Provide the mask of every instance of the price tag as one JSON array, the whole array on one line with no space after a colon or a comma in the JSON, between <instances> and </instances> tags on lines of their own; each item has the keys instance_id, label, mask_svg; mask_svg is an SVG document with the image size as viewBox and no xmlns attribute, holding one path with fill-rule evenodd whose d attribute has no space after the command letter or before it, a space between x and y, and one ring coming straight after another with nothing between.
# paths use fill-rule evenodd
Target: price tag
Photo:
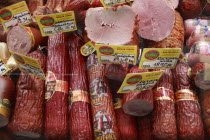
<instances>
[{"instance_id":1,"label":"price tag","mask_svg":"<svg viewBox=\"0 0 210 140\"><path fill-rule=\"evenodd\" d=\"M174 68L177 62L181 52L181 49L179 48L145 48L143 51L141 59L139 66L140 69L154 69L161 68L159 69L168 68Z\"/></svg>"},{"instance_id":2,"label":"price tag","mask_svg":"<svg viewBox=\"0 0 210 140\"><path fill-rule=\"evenodd\" d=\"M88 42L84 45L82 46L80 50L82 55L85 56L87 56L91 54L95 51L95 48L92 42L90 41Z\"/></svg>"},{"instance_id":3,"label":"price tag","mask_svg":"<svg viewBox=\"0 0 210 140\"><path fill-rule=\"evenodd\" d=\"M13 26L20 25L24 25L29 23L33 21L32 20L29 10L25 1L24 1L17 3L10 6L4 8L0 10L0 14L1 22L3 26L5 31L7 31Z\"/></svg>"},{"instance_id":4,"label":"price tag","mask_svg":"<svg viewBox=\"0 0 210 140\"><path fill-rule=\"evenodd\" d=\"M54 14L44 15L36 16L37 22L39 26L40 30L42 34L42 36L47 36L55 34L61 32L67 32L77 30L76 22L75 19L75 15L73 11L68 11L70 12L66 12Z\"/></svg>"},{"instance_id":5,"label":"price tag","mask_svg":"<svg viewBox=\"0 0 210 140\"><path fill-rule=\"evenodd\" d=\"M18 66L21 71L29 73L34 75L44 80L45 80L45 75L39 64L38 60L22 55L14 52L11 52L11 53L13 56L15 60L18 65Z\"/></svg>"},{"instance_id":6,"label":"price tag","mask_svg":"<svg viewBox=\"0 0 210 140\"><path fill-rule=\"evenodd\" d=\"M0 74L1 76L4 75L10 70L7 66L3 61L4 60L0 59Z\"/></svg>"},{"instance_id":7,"label":"price tag","mask_svg":"<svg viewBox=\"0 0 210 140\"><path fill-rule=\"evenodd\" d=\"M101 63L109 63L126 64L136 64L137 56L137 46L128 46L110 45L103 45L97 44L96 43L95 48L97 52L98 60Z\"/></svg>"},{"instance_id":8,"label":"price tag","mask_svg":"<svg viewBox=\"0 0 210 140\"><path fill-rule=\"evenodd\" d=\"M127 74L125 79L124 79L123 83L118 91L118 93L127 93L131 91L132 91L136 92L145 90L152 89L157 82L160 78L163 72L164 71L155 71L153 72L137 73L133 73Z\"/></svg>"},{"instance_id":9,"label":"price tag","mask_svg":"<svg viewBox=\"0 0 210 140\"><path fill-rule=\"evenodd\" d=\"M100 0L100 1L104 7L108 7L113 6L119 4L121 4L133 1L135 0Z\"/></svg>"}]
</instances>

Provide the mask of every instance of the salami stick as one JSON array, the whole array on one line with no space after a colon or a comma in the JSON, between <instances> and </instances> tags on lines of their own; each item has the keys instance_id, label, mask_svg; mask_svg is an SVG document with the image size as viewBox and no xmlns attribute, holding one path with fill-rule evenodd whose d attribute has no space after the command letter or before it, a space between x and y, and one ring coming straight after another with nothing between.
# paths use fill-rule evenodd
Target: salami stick
<instances>
[{"instance_id":1,"label":"salami stick","mask_svg":"<svg viewBox=\"0 0 210 140\"><path fill-rule=\"evenodd\" d=\"M69 39L69 49L70 59L69 57L70 64L69 69L70 67L70 73L69 84L71 93L70 102L71 103L70 108L69 116L70 128L70 136L72 140L92 140L93 138L93 132L91 120L90 100L89 97L87 81L86 72L85 62L83 57L80 52L80 47L85 44L84 43L82 39L74 33ZM76 61L76 66L75 64Z\"/></svg>"},{"instance_id":2,"label":"salami stick","mask_svg":"<svg viewBox=\"0 0 210 140\"><path fill-rule=\"evenodd\" d=\"M152 128L151 117L150 115L146 115L148 116L140 117L138 119L138 136L139 138L137 139L142 140L153 140L152 132Z\"/></svg>"},{"instance_id":3,"label":"salami stick","mask_svg":"<svg viewBox=\"0 0 210 140\"><path fill-rule=\"evenodd\" d=\"M44 80L41 79L31 74L29 74L25 72L21 72L17 84L17 92L16 103L14 111L14 114L9 125L9 130L14 134L20 136L30 137L33 138L37 138L41 136L43 125L44 102ZM40 65L44 72L45 70L46 58L43 53L39 50L29 54L28 56L38 60Z\"/></svg>"},{"instance_id":4,"label":"salami stick","mask_svg":"<svg viewBox=\"0 0 210 140\"><path fill-rule=\"evenodd\" d=\"M67 138L68 134L68 89L69 91L68 84L68 65L67 60L69 59L68 50L66 42L67 42L67 37L66 33L57 33L57 34L50 36L49 35L48 44L47 69L46 83L45 104L45 136L49 139L61 140L65 140Z\"/></svg>"},{"instance_id":5,"label":"salami stick","mask_svg":"<svg viewBox=\"0 0 210 140\"><path fill-rule=\"evenodd\" d=\"M92 111L93 123L94 135L96 140L102 140L100 139L107 140L115 140L119 139L119 133L115 116L114 109L111 92L106 82L106 80L104 74L105 68L103 64L98 63L96 55L93 54L88 57L87 64L88 69L89 87L91 98Z\"/></svg>"},{"instance_id":6,"label":"salami stick","mask_svg":"<svg viewBox=\"0 0 210 140\"><path fill-rule=\"evenodd\" d=\"M152 115L152 123L153 121L152 129L152 133L155 139L160 140L168 140L168 139L172 140L176 140L177 138L176 122L175 113L175 104L174 100L173 83L173 77L172 73L170 69L165 69L163 74L158 82L156 87L154 91L154 109Z\"/></svg>"},{"instance_id":7,"label":"salami stick","mask_svg":"<svg viewBox=\"0 0 210 140\"><path fill-rule=\"evenodd\" d=\"M191 82L191 78L189 77L190 67L184 63L180 63L175 67L174 72L174 77L175 95L176 105L175 103L176 110L177 126L178 138L181 140L203 140L204 138L203 122L202 121L200 108L197 97L193 90L193 86Z\"/></svg>"}]
</instances>

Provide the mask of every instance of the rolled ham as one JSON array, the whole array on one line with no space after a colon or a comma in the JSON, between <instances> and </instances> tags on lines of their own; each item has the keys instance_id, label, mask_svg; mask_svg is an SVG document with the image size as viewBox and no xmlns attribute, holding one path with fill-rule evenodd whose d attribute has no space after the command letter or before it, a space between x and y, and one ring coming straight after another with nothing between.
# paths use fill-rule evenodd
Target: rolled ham
<instances>
[{"instance_id":1,"label":"rolled ham","mask_svg":"<svg viewBox=\"0 0 210 140\"><path fill-rule=\"evenodd\" d=\"M157 42L153 41L148 41L148 46L146 47L151 48L181 48L181 49L183 48L184 40L184 29L183 20L180 14L176 11L175 13L176 17L175 24L172 31L170 35L161 41Z\"/></svg>"},{"instance_id":2,"label":"rolled ham","mask_svg":"<svg viewBox=\"0 0 210 140\"><path fill-rule=\"evenodd\" d=\"M193 46L195 42L202 41L210 41L210 26L197 25L195 30L191 35L186 42L186 46L188 47L192 47Z\"/></svg>"},{"instance_id":3,"label":"rolled ham","mask_svg":"<svg viewBox=\"0 0 210 140\"><path fill-rule=\"evenodd\" d=\"M96 43L106 44L115 45L122 45L127 44L131 42L133 37L134 37L134 31L136 27L135 25L136 19L136 15L133 11L131 7L127 6L119 6L116 8L105 8L101 7L88 9L86 14L85 25L86 25L85 30L87 31L87 35L90 40Z\"/></svg>"},{"instance_id":4,"label":"rolled ham","mask_svg":"<svg viewBox=\"0 0 210 140\"><path fill-rule=\"evenodd\" d=\"M173 7L169 5L169 3L163 0L135 0L132 6L133 10L137 13L140 20L139 23L139 27L138 34L143 38L155 41L160 41L169 36L174 26L175 20L175 14L174 9Z\"/></svg>"}]
</instances>

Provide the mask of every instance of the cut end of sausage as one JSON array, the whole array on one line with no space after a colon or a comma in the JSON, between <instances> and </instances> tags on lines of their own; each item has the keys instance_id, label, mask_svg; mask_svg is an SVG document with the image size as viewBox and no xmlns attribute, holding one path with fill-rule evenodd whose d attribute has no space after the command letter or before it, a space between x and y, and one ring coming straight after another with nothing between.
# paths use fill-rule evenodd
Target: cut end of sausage
<instances>
[{"instance_id":1,"label":"cut end of sausage","mask_svg":"<svg viewBox=\"0 0 210 140\"><path fill-rule=\"evenodd\" d=\"M0 128L5 126L9 123L9 119L4 116L0 114Z\"/></svg>"},{"instance_id":2,"label":"cut end of sausage","mask_svg":"<svg viewBox=\"0 0 210 140\"><path fill-rule=\"evenodd\" d=\"M127 103L123 105L123 109L125 113L130 115L137 116L144 116L150 113L153 109L153 108L152 104L144 100L138 99L133 99L135 100L131 100L127 102L125 102Z\"/></svg>"},{"instance_id":3,"label":"cut end of sausage","mask_svg":"<svg viewBox=\"0 0 210 140\"><path fill-rule=\"evenodd\" d=\"M120 6L116 8L102 8L104 7L92 8L88 9L86 14L85 25L86 25L85 29L90 40L96 43L116 45L123 45L128 43L131 42L133 36L133 32L135 28L136 15L133 11L131 7L127 6Z\"/></svg>"},{"instance_id":4,"label":"cut end of sausage","mask_svg":"<svg viewBox=\"0 0 210 140\"><path fill-rule=\"evenodd\" d=\"M15 135L20 136L33 138L37 138L41 137L41 134L33 132L27 131L22 131L15 133Z\"/></svg>"},{"instance_id":5,"label":"cut end of sausage","mask_svg":"<svg viewBox=\"0 0 210 140\"><path fill-rule=\"evenodd\" d=\"M7 42L9 50L15 52L25 55L29 53L32 49L33 48L32 44L32 40L29 34L23 27L19 26L16 26L12 28L8 33L7 38Z\"/></svg>"}]
</instances>

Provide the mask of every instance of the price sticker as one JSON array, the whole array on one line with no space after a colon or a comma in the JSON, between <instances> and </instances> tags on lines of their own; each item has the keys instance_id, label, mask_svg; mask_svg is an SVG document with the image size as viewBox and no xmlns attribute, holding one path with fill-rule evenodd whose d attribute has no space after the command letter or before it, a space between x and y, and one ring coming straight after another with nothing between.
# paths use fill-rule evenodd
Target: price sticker
<instances>
[{"instance_id":1,"label":"price sticker","mask_svg":"<svg viewBox=\"0 0 210 140\"><path fill-rule=\"evenodd\" d=\"M152 89L157 82L160 78L163 72L164 71L156 71L152 72L137 73L133 73L127 74L125 79L124 79L123 83L118 91L118 93L129 93L131 91L136 92L145 90Z\"/></svg>"},{"instance_id":2,"label":"price sticker","mask_svg":"<svg viewBox=\"0 0 210 140\"><path fill-rule=\"evenodd\" d=\"M29 10L25 1L24 1L17 3L10 6L4 8L0 10L0 16L1 22L3 26L5 31L7 31L12 27L18 25L23 25L28 24L32 22L32 20Z\"/></svg>"},{"instance_id":3,"label":"price sticker","mask_svg":"<svg viewBox=\"0 0 210 140\"><path fill-rule=\"evenodd\" d=\"M68 11L70 12L66 12L54 14L44 15L36 16L37 22L39 26L40 30L42 34L42 36L47 36L55 34L61 32L68 32L72 31L77 30L76 22L75 19L75 15L73 11Z\"/></svg>"},{"instance_id":4,"label":"price sticker","mask_svg":"<svg viewBox=\"0 0 210 140\"><path fill-rule=\"evenodd\" d=\"M6 74L6 73L10 71L10 70L6 64L4 63L2 59L0 59L0 74L1 76Z\"/></svg>"},{"instance_id":5,"label":"price sticker","mask_svg":"<svg viewBox=\"0 0 210 140\"><path fill-rule=\"evenodd\" d=\"M34 75L44 80L45 80L45 75L39 64L38 60L22 55L14 52L11 52L11 53L13 56L15 60L18 65L18 66L21 71L29 73Z\"/></svg>"},{"instance_id":6,"label":"price sticker","mask_svg":"<svg viewBox=\"0 0 210 140\"><path fill-rule=\"evenodd\" d=\"M113 6L118 4L122 4L133 1L135 0L100 0L100 1L104 7L108 7Z\"/></svg>"},{"instance_id":7,"label":"price sticker","mask_svg":"<svg viewBox=\"0 0 210 140\"><path fill-rule=\"evenodd\" d=\"M157 69L157 68L161 69L170 68L174 68L177 62L181 52L181 49L179 48L145 48L143 51L141 59L139 66L140 69Z\"/></svg>"},{"instance_id":8,"label":"price sticker","mask_svg":"<svg viewBox=\"0 0 210 140\"><path fill-rule=\"evenodd\" d=\"M136 64L137 56L137 46L129 46L111 45L105 45L97 44L96 43L95 48L97 52L98 60L101 63L109 63L126 64Z\"/></svg>"},{"instance_id":9,"label":"price sticker","mask_svg":"<svg viewBox=\"0 0 210 140\"><path fill-rule=\"evenodd\" d=\"M84 45L82 46L80 50L82 55L85 56L87 56L93 53L94 51L95 53L95 48L92 42L90 41L88 42Z\"/></svg>"}]
</instances>

